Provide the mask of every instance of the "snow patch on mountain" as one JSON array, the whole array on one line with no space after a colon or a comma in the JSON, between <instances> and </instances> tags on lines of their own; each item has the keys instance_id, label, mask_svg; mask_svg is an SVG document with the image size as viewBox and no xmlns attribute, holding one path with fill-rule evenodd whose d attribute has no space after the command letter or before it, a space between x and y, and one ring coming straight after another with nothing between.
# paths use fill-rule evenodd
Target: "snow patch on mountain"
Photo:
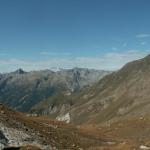
<instances>
[{"instance_id":1,"label":"snow patch on mountain","mask_svg":"<svg viewBox=\"0 0 150 150\"><path fill-rule=\"evenodd\" d=\"M55 118L59 121L63 121L67 123L70 123L71 118L69 113L64 114L66 115L62 115Z\"/></svg>"}]
</instances>

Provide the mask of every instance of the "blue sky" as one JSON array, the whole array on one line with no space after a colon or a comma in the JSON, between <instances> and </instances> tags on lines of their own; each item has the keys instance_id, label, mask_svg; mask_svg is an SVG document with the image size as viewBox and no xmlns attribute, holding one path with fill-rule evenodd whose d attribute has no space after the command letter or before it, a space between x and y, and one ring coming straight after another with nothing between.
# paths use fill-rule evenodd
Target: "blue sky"
<instances>
[{"instance_id":1,"label":"blue sky","mask_svg":"<svg viewBox=\"0 0 150 150\"><path fill-rule=\"evenodd\" d=\"M12 71L18 68L22 68L26 70L34 70L49 69L55 67L67 68L78 67L83 67L110 70L117 70L129 61L143 57L150 53L150 1L148 0L0 0L0 72L7 72Z\"/></svg>"}]
</instances>

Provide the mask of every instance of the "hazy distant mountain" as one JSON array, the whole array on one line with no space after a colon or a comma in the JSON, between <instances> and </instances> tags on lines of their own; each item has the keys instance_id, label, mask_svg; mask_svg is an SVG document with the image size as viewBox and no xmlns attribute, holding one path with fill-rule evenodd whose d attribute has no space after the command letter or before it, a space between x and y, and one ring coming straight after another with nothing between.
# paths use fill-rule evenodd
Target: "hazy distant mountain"
<instances>
[{"instance_id":1,"label":"hazy distant mountain","mask_svg":"<svg viewBox=\"0 0 150 150\"><path fill-rule=\"evenodd\" d=\"M18 69L17 71L10 73L4 74L0 74L0 102L2 102L18 110L24 111L28 111L33 106L38 103L42 100L44 100L60 93L64 93L68 95L75 92L80 91L82 88L87 87L92 85L99 80L104 76L110 72L106 71L100 71L92 69L74 68L72 69L63 69L56 71L47 70L41 71L36 71L26 72L21 69ZM61 99L58 100L61 101Z\"/></svg>"}]
</instances>

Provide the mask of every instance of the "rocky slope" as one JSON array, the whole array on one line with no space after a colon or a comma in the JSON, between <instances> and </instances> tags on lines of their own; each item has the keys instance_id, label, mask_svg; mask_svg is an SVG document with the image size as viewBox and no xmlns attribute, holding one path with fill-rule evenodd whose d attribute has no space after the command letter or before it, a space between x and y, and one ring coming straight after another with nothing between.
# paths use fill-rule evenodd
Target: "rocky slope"
<instances>
[{"instance_id":1,"label":"rocky slope","mask_svg":"<svg viewBox=\"0 0 150 150\"><path fill-rule=\"evenodd\" d=\"M148 56L140 60L134 61L127 64L121 69L119 71L111 73L111 74L106 76L93 86L91 88L84 90L78 95L78 94L73 97L75 104L71 106L68 110L64 112L64 117L69 112L70 120L74 123L78 124L87 123L94 123L98 124L108 122L112 122L120 119L127 118L147 116L150 115L150 54Z\"/></svg>"},{"instance_id":2,"label":"rocky slope","mask_svg":"<svg viewBox=\"0 0 150 150\"><path fill-rule=\"evenodd\" d=\"M56 150L54 149L63 150L80 150L87 149L90 147L95 147L103 145L107 145L107 138L106 140L103 134L96 135L92 132L88 132L79 127L76 127L70 124L66 124L62 122L51 120L49 118L37 116L33 116L29 114L25 114L18 112L15 111L4 106L4 105L0 104L0 149L2 150L5 146L5 149L11 147L22 150L41 150L39 149L48 150Z\"/></svg>"},{"instance_id":3,"label":"rocky slope","mask_svg":"<svg viewBox=\"0 0 150 150\"><path fill-rule=\"evenodd\" d=\"M99 71L91 69L92 70L88 69L75 68L73 69L67 69L69 70L62 69L58 71L55 72L50 70L38 71L26 72L21 69L18 70L14 72L5 74L0 74L0 102L2 102L9 106L21 111L26 111L30 110L30 108L42 100L44 100L48 98L50 99L51 97L55 95L59 95L59 93L63 93L65 95L69 95L78 91L85 87L91 86L105 75L109 73L110 72L104 71ZM60 98L59 101L61 101Z\"/></svg>"},{"instance_id":4,"label":"rocky slope","mask_svg":"<svg viewBox=\"0 0 150 150\"><path fill-rule=\"evenodd\" d=\"M26 114L20 113L8 108L1 104L0 105L0 150L137 150L150 149L150 121L149 117L127 119L118 121L108 125L95 127L95 125L87 124L76 126L62 122L48 119L50 118L39 116L34 116L30 114Z\"/></svg>"}]
</instances>

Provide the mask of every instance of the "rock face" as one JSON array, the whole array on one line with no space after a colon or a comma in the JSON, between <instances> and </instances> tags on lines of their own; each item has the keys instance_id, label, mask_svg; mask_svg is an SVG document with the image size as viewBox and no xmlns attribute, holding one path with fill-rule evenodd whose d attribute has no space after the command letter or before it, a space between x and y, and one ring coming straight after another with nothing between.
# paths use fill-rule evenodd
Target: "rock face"
<instances>
[{"instance_id":1,"label":"rock face","mask_svg":"<svg viewBox=\"0 0 150 150\"><path fill-rule=\"evenodd\" d=\"M70 123L70 114L68 113L63 116L59 116L55 118L59 121L63 121L67 123Z\"/></svg>"},{"instance_id":2,"label":"rock face","mask_svg":"<svg viewBox=\"0 0 150 150\"><path fill-rule=\"evenodd\" d=\"M40 141L38 137L33 131L33 129L30 129L26 126L26 121L22 121L24 120L23 118L24 115L7 108L7 107L3 106L5 105L0 104L0 150L1 150L4 148L11 149L11 147L15 149L21 149L22 146L31 145L31 144L37 146L45 148L44 147L44 146ZM21 120L21 116L22 118L23 120ZM28 131L30 130L30 132Z\"/></svg>"},{"instance_id":3,"label":"rock face","mask_svg":"<svg viewBox=\"0 0 150 150\"><path fill-rule=\"evenodd\" d=\"M0 149L2 149L8 144L8 140L5 136L1 130L0 131Z\"/></svg>"},{"instance_id":4,"label":"rock face","mask_svg":"<svg viewBox=\"0 0 150 150\"><path fill-rule=\"evenodd\" d=\"M31 107L43 100L44 100L60 93L63 93L67 95L71 95L70 94L81 90L82 88L87 87L92 85L100 79L105 75L109 73L110 72L104 71L100 71L87 69L75 68L74 69L70 69L66 70L63 69L55 72L50 70L38 71L26 72L21 69L19 69L16 71L11 73L5 74L0 74L0 102L4 103L18 110L23 111L29 111Z\"/></svg>"},{"instance_id":5,"label":"rock face","mask_svg":"<svg viewBox=\"0 0 150 150\"><path fill-rule=\"evenodd\" d=\"M5 127L5 125L1 123L0 122L1 133L2 139L0 141L1 144L3 144L3 146L21 146L31 144L31 140L33 143L33 144L37 144L37 141L34 141L31 136L20 130L20 131L16 129L8 127Z\"/></svg>"}]
</instances>

